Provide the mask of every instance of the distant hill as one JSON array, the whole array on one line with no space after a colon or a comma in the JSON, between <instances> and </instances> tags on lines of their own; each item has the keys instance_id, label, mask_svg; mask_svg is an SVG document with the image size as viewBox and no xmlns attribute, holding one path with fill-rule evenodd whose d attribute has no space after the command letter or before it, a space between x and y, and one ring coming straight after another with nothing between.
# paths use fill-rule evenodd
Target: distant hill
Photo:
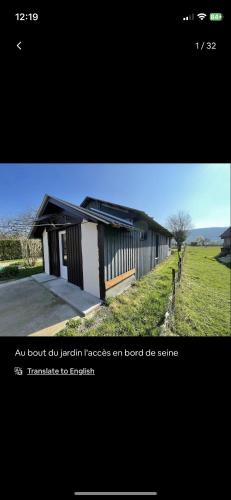
<instances>
[{"instance_id":1,"label":"distant hill","mask_svg":"<svg viewBox=\"0 0 231 500\"><path fill-rule=\"evenodd\" d=\"M202 236L205 238L208 238L212 242L216 242L219 244L221 244L223 240L220 239L220 235L228 228L226 227L211 227L207 228L199 228L193 229L191 230L187 239L187 243L190 243L191 241L195 241L197 237Z\"/></svg>"}]
</instances>

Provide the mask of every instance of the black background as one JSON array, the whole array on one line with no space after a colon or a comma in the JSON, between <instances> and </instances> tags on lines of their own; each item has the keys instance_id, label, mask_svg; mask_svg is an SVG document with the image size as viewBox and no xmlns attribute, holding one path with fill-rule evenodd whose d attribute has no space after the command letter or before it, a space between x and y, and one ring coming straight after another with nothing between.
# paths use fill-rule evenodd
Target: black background
<instances>
[{"instance_id":1,"label":"black background","mask_svg":"<svg viewBox=\"0 0 231 500\"><path fill-rule=\"evenodd\" d=\"M31 2L30 10L39 12L39 23L17 22L13 13L24 9L22 4L1 9L2 104L1 116L2 128L1 161L95 161L134 161L138 162L147 161L228 161L228 139L224 121L227 105L226 97L229 83L228 68L228 28L229 16L227 2L213 2L198 3L172 2L156 5L113 2L106 6L101 2L67 3L59 6L55 3L41 7ZM207 21L181 22L182 17L193 12L200 12L218 11L224 12L224 22L212 22ZM217 45L217 51L195 51L195 41L215 41ZM17 50L16 43L22 39L22 51Z\"/></svg>"},{"instance_id":2,"label":"black background","mask_svg":"<svg viewBox=\"0 0 231 500\"><path fill-rule=\"evenodd\" d=\"M16 494L25 498L73 498L73 490L159 491L159 498L208 498L213 494L225 498L228 474L225 454L228 434L228 418L230 339L219 338L69 339L1 339L2 439L6 439L2 451L4 462L3 478L7 477L5 498L13 498ZM74 9L70 2L62 5L37 6L41 15L40 24L21 28L12 19L13 6L1 9L1 141L0 162L9 162L125 162L218 162L229 161L226 116L228 88L227 10L220 2L180 7L180 3L158 6L112 4L108 5L84 3ZM49 344L66 348L104 346L112 348L146 346L154 349L161 344L180 351L180 359L95 361L96 377L20 377L13 374L15 363L13 355L16 349L25 347L44 348ZM178 19L194 10L204 11L210 4L209 11L225 11L225 23L183 25ZM219 47L216 53L195 53L194 41L215 38ZM22 37L25 41L21 53L16 48L16 44Z\"/></svg>"},{"instance_id":3,"label":"black background","mask_svg":"<svg viewBox=\"0 0 231 500\"><path fill-rule=\"evenodd\" d=\"M51 339L23 338L1 339L2 387L8 402L3 412L9 430L6 435L4 459L11 472L13 481L8 485L8 499L20 493L29 498L73 498L73 491L158 491L158 498L207 498L216 494L221 499L227 494L229 472L226 454L229 395L229 381L230 339L224 338L117 338L88 338L55 338ZM103 358L92 361L86 358L57 361L53 358L15 358L16 349L27 350L71 349L112 350L125 349L179 350L178 358ZM95 368L95 376L87 377L25 376L14 376L13 366L41 368L66 366Z\"/></svg>"}]
</instances>

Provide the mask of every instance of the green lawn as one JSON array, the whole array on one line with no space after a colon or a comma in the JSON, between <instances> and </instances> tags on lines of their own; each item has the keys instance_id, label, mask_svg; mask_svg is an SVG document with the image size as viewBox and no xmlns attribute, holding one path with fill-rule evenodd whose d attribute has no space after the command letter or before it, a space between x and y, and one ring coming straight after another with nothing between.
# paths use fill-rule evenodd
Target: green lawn
<instances>
[{"instance_id":1,"label":"green lawn","mask_svg":"<svg viewBox=\"0 0 231 500\"><path fill-rule=\"evenodd\" d=\"M20 265L22 266L24 265L24 261L23 259L19 259L6 261L0 261L0 283L2 282L9 281L10 279L14 280L23 278L31 276L31 275L43 272L43 267L42 258L38 258L36 263L34 267L27 267L24 269L19 269L17 273L12 273L12 275L9 274L7 277L6 275L1 273L2 268L7 269L16 266Z\"/></svg>"},{"instance_id":2,"label":"green lawn","mask_svg":"<svg viewBox=\"0 0 231 500\"><path fill-rule=\"evenodd\" d=\"M24 261L24 259L16 259L14 260L9 260L1 261L0 259L0 268L3 267L5 267L11 265L23 265ZM38 258L37 261L36 265L40 264L41 266L42 264L42 258Z\"/></svg>"},{"instance_id":3,"label":"green lawn","mask_svg":"<svg viewBox=\"0 0 231 500\"><path fill-rule=\"evenodd\" d=\"M22 265L23 261L23 259L15 259L13 260L8 260L0 261L0 268L5 267L11 265Z\"/></svg>"},{"instance_id":4,"label":"green lawn","mask_svg":"<svg viewBox=\"0 0 231 500\"><path fill-rule=\"evenodd\" d=\"M176 296L176 301L174 325L174 333L178 335L191 336L222 336L231 335L230 313L231 313L230 295L231 291L231 270L228 266L219 262L215 257L220 253L220 247L187 247L184 260L182 280Z\"/></svg>"},{"instance_id":5,"label":"green lawn","mask_svg":"<svg viewBox=\"0 0 231 500\"><path fill-rule=\"evenodd\" d=\"M96 336L157 336L160 332L160 326L163 322L168 302L169 295L171 291L171 283L172 277L171 268L176 266L177 256L176 252L163 262L147 275L136 281L130 289L122 294L108 301L108 306L102 306L100 310L94 317L83 320L69 321L66 328L57 336L73 336L77 335Z\"/></svg>"}]
</instances>

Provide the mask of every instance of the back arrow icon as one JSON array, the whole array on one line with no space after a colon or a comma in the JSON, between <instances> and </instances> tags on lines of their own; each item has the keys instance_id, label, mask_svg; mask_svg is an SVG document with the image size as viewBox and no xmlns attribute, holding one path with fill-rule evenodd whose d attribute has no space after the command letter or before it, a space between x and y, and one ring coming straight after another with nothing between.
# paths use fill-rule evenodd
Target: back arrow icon
<instances>
[{"instance_id":1,"label":"back arrow icon","mask_svg":"<svg viewBox=\"0 0 231 500\"><path fill-rule=\"evenodd\" d=\"M22 50L21 46L20 46L22 42L20 42L22 41L18 42L17 46L19 50Z\"/></svg>"}]
</instances>

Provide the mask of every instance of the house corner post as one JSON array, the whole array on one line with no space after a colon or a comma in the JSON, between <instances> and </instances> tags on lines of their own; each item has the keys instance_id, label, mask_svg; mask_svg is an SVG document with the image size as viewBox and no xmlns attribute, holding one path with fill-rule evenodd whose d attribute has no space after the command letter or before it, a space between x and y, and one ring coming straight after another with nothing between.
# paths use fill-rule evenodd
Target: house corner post
<instances>
[{"instance_id":1,"label":"house corner post","mask_svg":"<svg viewBox=\"0 0 231 500\"><path fill-rule=\"evenodd\" d=\"M41 244L42 255L43 265L43 272L45 272L45 264L44 251L43 236L40 238Z\"/></svg>"},{"instance_id":2,"label":"house corner post","mask_svg":"<svg viewBox=\"0 0 231 500\"><path fill-rule=\"evenodd\" d=\"M98 243L99 263L99 276L100 296L101 300L105 300L106 293L105 292L105 287L104 268L104 228L103 224L98 224Z\"/></svg>"}]
</instances>

